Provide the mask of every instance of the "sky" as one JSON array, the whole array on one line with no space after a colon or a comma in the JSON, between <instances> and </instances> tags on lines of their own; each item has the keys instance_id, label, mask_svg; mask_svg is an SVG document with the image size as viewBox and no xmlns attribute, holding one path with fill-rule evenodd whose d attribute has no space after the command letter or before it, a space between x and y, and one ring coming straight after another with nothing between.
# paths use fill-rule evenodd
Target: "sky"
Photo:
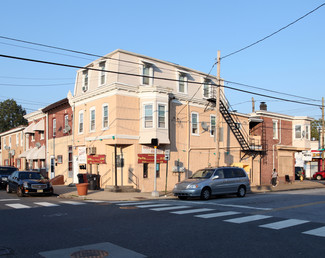
<instances>
[{"instance_id":1,"label":"sky","mask_svg":"<svg viewBox=\"0 0 325 258\"><path fill-rule=\"evenodd\" d=\"M121 49L174 63L206 73L210 71L216 60L218 49L221 53L221 60L220 64L221 76L226 81L225 86L237 89L225 89L226 96L234 110L243 113L250 113L252 109L252 96L256 101L257 110L261 101L266 102L268 111L295 116L307 116L317 119L321 118L321 100L324 95L325 77L325 32L325 6L261 42L247 49L227 57L230 54L264 38L296 20L324 3L323 0L274 0L270 1L250 0L223 0L167 0L161 1L135 0L96 0L92 1L78 0L58 0L54 1L34 0L1 1L0 16L0 37L6 37L90 53L103 56L117 49ZM73 95L76 69L36 63L0 57L0 100L13 99L29 113L65 98L70 90ZM85 66L97 58L52 49L0 38L0 55L6 55L81 66ZM268 97L268 96L310 104L310 105L294 103ZM211 75L216 75L216 66L211 71ZM266 96L253 95L253 93L262 94Z\"/></svg>"}]
</instances>

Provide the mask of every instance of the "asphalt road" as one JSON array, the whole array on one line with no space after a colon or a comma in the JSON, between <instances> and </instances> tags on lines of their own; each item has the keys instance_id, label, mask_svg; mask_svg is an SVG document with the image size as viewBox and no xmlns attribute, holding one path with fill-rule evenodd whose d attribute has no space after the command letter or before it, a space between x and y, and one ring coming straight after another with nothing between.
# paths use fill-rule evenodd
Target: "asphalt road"
<instances>
[{"instance_id":1,"label":"asphalt road","mask_svg":"<svg viewBox=\"0 0 325 258\"><path fill-rule=\"evenodd\" d=\"M108 254L108 257L322 257L325 249L325 190L309 190L259 194L249 194L244 199L231 196L216 198L208 201L192 200L187 201L171 200L161 200L130 202L95 202L61 199L54 197L29 197L19 198L15 195L0 191L0 221L1 225L0 246L0 254L8 254L4 257L71 257L71 255L92 254Z\"/></svg>"}]
</instances>

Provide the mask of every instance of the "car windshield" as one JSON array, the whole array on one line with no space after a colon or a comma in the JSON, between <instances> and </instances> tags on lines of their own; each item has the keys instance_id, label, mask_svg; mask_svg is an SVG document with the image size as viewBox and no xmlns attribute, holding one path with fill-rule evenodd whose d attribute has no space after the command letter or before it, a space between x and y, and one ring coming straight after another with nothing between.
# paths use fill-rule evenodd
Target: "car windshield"
<instances>
[{"instance_id":1,"label":"car windshield","mask_svg":"<svg viewBox=\"0 0 325 258\"><path fill-rule=\"evenodd\" d=\"M9 175L13 173L13 172L17 170L18 169L11 167L13 168L9 167L8 168L4 167L1 167L0 170L0 174L3 175Z\"/></svg>"},{"instance_id":2,"label":"car windshield","mask_svg":"<svg viewBox=\"0 0 325 258\"><path fill-rule=\"evenodd\" d=\"M198 178L210 178L212 175L214 170L212 169L202 169L197 171L189 178L193 179Z\"/></svg>"},{"instance_id":3,"label":"car windshield","mask_svg":"<svg viewBox=\"0 0 325 258\"><path fill-rule=\"evenodd\" d=\"M38 173L28 172L24 172L19 174L19 179L44 179L42 175Z\"/></svg>"}]
</instances>

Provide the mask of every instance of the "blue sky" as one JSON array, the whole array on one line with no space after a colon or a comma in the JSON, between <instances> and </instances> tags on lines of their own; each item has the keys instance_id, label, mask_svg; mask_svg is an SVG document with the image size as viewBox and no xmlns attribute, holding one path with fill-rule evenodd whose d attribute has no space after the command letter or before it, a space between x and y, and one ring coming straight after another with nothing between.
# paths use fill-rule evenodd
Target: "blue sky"
<instances>
[{"instance_id":1,"label":"blue sky","mask_svg":"<svg viewBox=\"0 0 325 258\"><path fill-rule=\"evenodd\" d=\"M117 1L103 0L88 1L82 0L58 0L54 1L34 0L29 1L19 0L1 1L0 17L1 31L0 36L7 37L102 55L108 54L116 49L122 49L175 63L207 73L211 70L219 49L222 57L257 41L299 18L323 3L323 1L311 0L307 1L297 0L250 1L230 0L226 1L208 0L195 1L189 0L141 1L121 0ZM223 59L221 63L221 77L226 80L316 100L308 100L233 84L225 84L231 87L277 97L321 105L321 99L324 95L325 76L325 32L325 5L313 13L291 26L268 39L246 50ZM28 113L65 98L69 90L73 91L76 69L53 66L9 59L0 57L0 102L11 97L25 108ZM226 89L226 95L234 109L245 114L251 112L251 98L255 97L257 107L260 101L266 101L269 111L292 115L310 116L317 119L321 117L321 111L319 107L291 103ZM0 39L0 54L9 55L82 66L91 62L94 58ZM211 74L216 74L215 67Z\"/></svg>"}]
</instances>

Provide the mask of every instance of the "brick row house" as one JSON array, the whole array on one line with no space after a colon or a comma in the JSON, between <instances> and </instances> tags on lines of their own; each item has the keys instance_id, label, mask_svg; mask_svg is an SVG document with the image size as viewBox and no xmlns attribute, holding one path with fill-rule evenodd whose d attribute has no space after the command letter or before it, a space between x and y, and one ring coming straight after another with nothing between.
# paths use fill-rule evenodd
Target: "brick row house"
<instances>
[{"instance_id":1,"label":"brick row house","mask_svg":"<svg viewBox=\"0 0 325 258\"><path fill-rule=\"evenodd\" d=\"M25 148L21 155L21 159L25 159L26 168L45 168L51 178L58 175L63 175L66 184L78 183L78 173L100 174L100 188L110 187L115 185L136 188L145 192L152 191L154 186L154 174L156 170L158 191L171 190L177 182L188 177L199 168L215 165L219 156L219 166L242 166L248 172L252 185L268 184L273 167L277 168L281 177L286 174L294 178L294 153L307 149L310 138L306 137L306 127L310 131L310 118L302 117L294 117L273 113L263 109L246 115L232 110L221 85L220 109L216 109L216 92L218 80L213 76L172 63L122 50L117 50L92 62L77 72L74 94L69 93L67 98L52 104L36 112L26 115L29 125L22 130L26 136ZM152 139L158 139L157 166L154 168ZM304 138L298 139L298 125L304 126L305 134ZM219 117L219 142L216 144L216 123ZM2 163L5 155L2 148ZM36 153L36 147L43 150Z\"/></svg>"}]
</instances>

